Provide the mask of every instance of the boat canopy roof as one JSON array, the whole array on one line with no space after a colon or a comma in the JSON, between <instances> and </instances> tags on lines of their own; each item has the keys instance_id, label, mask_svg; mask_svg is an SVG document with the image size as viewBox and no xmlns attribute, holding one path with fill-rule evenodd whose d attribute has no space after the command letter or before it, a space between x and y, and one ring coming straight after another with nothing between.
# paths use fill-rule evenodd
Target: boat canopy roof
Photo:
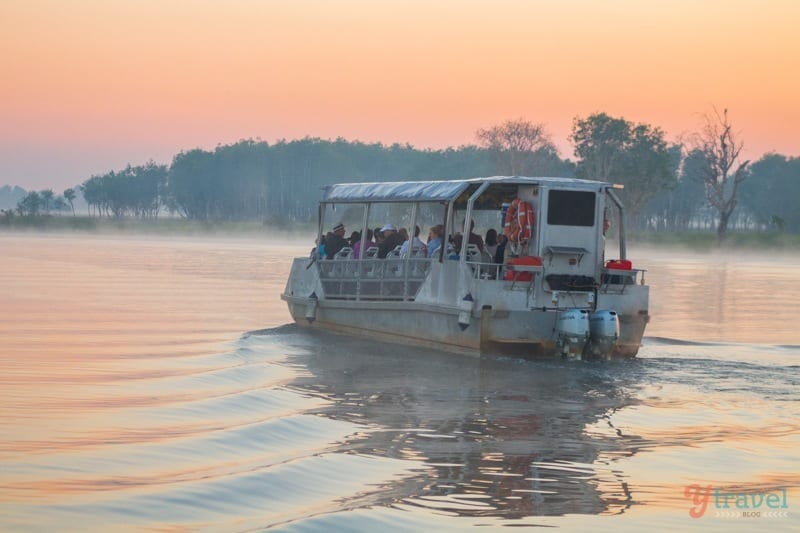
<instances>
[{"instance_id":1,"label":"boat canopy roof","mask_svg":"<svg viewBox=\"0 0 800 533\"><path fill-rule=\"evenodd\" d=\"M459 180L364 183L348 183L331 185L324 187L322 203L404 202L425 202L452 201L459 197L469 186L483 183L496 184L543 185L555 187L599 191L610 188L622 188L607 182L584 180L571 178L502 176Z\"/></svg>"}]
</instances>

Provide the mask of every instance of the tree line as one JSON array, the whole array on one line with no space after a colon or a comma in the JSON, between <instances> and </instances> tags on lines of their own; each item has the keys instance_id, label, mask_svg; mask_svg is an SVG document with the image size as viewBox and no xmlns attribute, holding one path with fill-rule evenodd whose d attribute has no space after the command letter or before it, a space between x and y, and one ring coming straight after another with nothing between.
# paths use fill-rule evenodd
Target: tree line
<instances>
[{"instance_id":1,"label":"tree line","mask_svg":"<svg viewBox=\"0 0 800 533\"><path fill-rule=\"evenodd\" d=\"M599 113L574 119L571 136L575 159L561 158L544 125L521 119L511 120L476 132L477 144L439 150L421 150L408 145L391 145L311 138L273 143L247 139L211 150L195 149L178 153L168 167L152 162L90 177L78 188L94 216L153 218L166 211L192 220L211 221L265 220L287 223L311 221L316 218L320 187L337 182L353 182L452 179L496 175L560 176L608 181L625 185L620 194L628 209L629 225L636 230L681 231L696 228L715 229L722 240L731 226L794 232L800 231L800 212L792 203L800 194L800 159L772 153L753 163L741 159L743 142L731 124L727 110L706 114L702 128L679 143L669 142L661 128ZM18 212L29 214L45 212L72 204L76 190L68 189L61 198L32 192L18 203Z\"/></svg>"},{"instance_id":2,"label":"tree line","mask_svg":"<svg viewBox=\"0 0 800 533\"><path fill-rule=\"evenodd\" d=\"M74 189L69 188L64 191L62 195L58 195L51 189L27 192L23 196L17 203L17 212L21 215L36 216L40 214L49 214L56 212L67 211L71 209L74 215L74 201L77 195ZM14 212L10 211L4 211L8 216Z\"/></svg>"}]
</instances>

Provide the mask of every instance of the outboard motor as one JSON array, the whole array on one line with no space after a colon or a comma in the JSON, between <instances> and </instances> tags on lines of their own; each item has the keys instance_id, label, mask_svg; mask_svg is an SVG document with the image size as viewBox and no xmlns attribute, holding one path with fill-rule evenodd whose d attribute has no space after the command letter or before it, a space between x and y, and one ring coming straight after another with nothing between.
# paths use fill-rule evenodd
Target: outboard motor
<instances>
[{"instance_id":1,"label":"outboard motor","mask_svg":"<svg viewBox=\"0 0 800 533\"><path fill-rule=\"evenodd\" d=\"M580 309L568 309L560 313L556 324L557 344L563 356L581 357L590 335L589 320L589 311Z\"/></svg>"},{"instance_id":2,"label":"outboard motor","mask_svg":"<svg viewBox=\"0 0 800 533\"><path fill-rule=\"evenodd\" d=\"M620 327L619 326L619 318L616 312L612 310L598 310L591 314L589 319L590 337L590 341L587 347L587 355L591 358L600 358L607 359L616 345L619 338Z\"/></svg>"}]
</instances>

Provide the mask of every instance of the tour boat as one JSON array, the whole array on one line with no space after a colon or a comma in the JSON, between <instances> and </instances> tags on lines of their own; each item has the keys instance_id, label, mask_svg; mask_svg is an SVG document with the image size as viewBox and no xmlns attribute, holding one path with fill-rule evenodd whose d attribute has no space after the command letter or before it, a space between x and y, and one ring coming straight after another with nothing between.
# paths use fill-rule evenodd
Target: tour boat
<instances>
[{"instance_id":1,"label":"tour boat","mask_svg":"<svg viewBox=\"0 0 800 533\"><path fill-rule=\"evenodd\" d=\"M632 357L637 355L648 319L649 288L645 283L643 269L635 268L627 256L623 207L615 190L623 187L605 182L568 178L511 176L442 181L348 183L325 186L319 208L318 243L323 243L327 228L351 227L367 237L363 228L408 228L410 241L387 252L365 237L338 250L330 259L316 246L308 257L295 258L283 297L294 320L302 326L361 336L375 343L390 342L434 347L467 353L586 358ZM444 244L434 251L425 250L423 238L414 238L414 227L438 227ZM506 238L505 253L498 253L470 231L472 225L483 233L491 227ZM614 257L606 258L606 231L614 226L619 249Z\"/></svg>"}]
</instances>

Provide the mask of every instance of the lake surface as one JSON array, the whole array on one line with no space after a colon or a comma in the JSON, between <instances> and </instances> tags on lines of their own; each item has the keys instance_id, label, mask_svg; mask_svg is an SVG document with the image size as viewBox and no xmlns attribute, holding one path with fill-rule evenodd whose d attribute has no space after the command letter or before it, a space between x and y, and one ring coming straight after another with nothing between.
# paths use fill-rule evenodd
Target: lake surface
<instances>
[{"instance_id":1,"label":"lake surface","mask_svg":"<svg viewBox=\"0 0 800 533\"><path fill-rule=\"evenodd\" d=\"M183 530L248 531L269 528L304 531L453 530L535 526L602 531L754 530L797 531L800 517L800 257L754 252L697 255L632 247L634 266L648 269L652 320L637 360L600 363L463 357L459 355L306 332L294 327L280 297L293 255L306 255L310 246L227 239L164 239L0 234L0 530ZM700 510L707 494L705 514L692 519L690 509Z\"/></svg>"}]
</instances>

